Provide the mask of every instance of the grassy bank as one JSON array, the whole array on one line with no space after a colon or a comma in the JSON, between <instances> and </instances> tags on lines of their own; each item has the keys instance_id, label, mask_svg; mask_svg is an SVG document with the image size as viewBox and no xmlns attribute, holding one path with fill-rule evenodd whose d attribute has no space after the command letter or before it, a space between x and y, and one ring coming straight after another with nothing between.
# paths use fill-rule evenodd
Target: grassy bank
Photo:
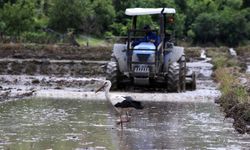
<instances>
[{"instance_id":1,"label":"grassy bank","mask_svg":"<svg viewBox=\"0 0 250 150\"><path fill-rule=\"evenodd\" d=\"M76 39L77 42L82 46L111 46L113 45L113 41L109 41L101 38L99 38L88 36L78 36Z\"/></svg>"},{"instance_id":2,"label":"grassy bank","mask_svg":"<svg viewBox=\"0 0 250 150\"><path fill-rule=\"evenodd\" d=\"M249 87L248 87L242 83L242 79L246 79L247 80L249 79L245 73L244 74L243 63L238 58L232 57L229 56L225 48L220 48L216 49L208 49L208 55L213 58L212 64L213 62L214 66L214 76L215 80L219 83L219 87L222 94L222 95L219 102L223 109L226 114L226 117L230 117L234 119L234 125L236 130L240 133L250 133L250 131L248 127L249 124L250 126L250 106Z\"/></svg>"}]
</instances>

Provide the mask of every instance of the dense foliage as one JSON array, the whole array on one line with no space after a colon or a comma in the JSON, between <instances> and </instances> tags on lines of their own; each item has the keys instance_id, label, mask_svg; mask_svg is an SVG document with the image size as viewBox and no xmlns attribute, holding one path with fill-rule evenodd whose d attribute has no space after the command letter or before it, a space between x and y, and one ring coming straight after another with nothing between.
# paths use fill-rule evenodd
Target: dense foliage
<instances>
[{"instance_id":1,"label":"dense foliage","mask_svg":"<svg viewBox=\"0 0 250 150\"><path fill-rule=\"evenodd\" d=\"M174 7L177 11L175 22L175 29L177 38L186 40L195 43L211 43L218 44L237 45L245 42L249 42L250 36L250 0L156 0L158 1L150 0L0 0L0 30L1 34L15 36L19 36L25 33L36 32L40 33L45 28L50 28L61 33L66 33L73 30L78 34L82 34L93 35L101 37L115 35L126 35L127 31L131 24L130 17L124 15L125 8L140 7L148 8L146 7ZM149 24L154 27L157 27L157 19L153 16L144 16L139 18L138 23L139 27L145 24Z\"/></svg>"},{"instance_id":2,"label":"dense foliage","mask_svg":"<svg viewBox=\"0 0 250 150\"><path fill-rule=\"evenodd\" d=\"M0 30L4 31L6 34L13 35L19 35L19 34L28 30L32 30L34 25L34 18L33 20L34 14L34 8L31 2L22 2L18 1L18 2L11 4L13 3L7 3L3 5L2 9L0 9Z\"/></svg>"}]
</instances>

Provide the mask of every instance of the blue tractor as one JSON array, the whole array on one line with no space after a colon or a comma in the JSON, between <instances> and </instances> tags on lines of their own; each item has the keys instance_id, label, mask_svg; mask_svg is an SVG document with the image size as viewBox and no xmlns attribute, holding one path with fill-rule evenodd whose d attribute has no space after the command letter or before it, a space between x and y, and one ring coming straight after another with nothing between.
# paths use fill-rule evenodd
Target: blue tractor
<instances>
[{"instance_id":1,"label":"blue tractor","mask_svg":"<svg viewBox=\"0 0 250 150\"><path fill-rule=\"evenodd\" d=\"M128 83L136 85L147 86L156 85L160 85L166 88L170 92L182 92L186 91L186 88L189 87L193 90L197 89L196 88L196 77L194 72L187 74L186 61L183 47L179 47L174 45L171 35L166 32L166 29L169 24L173 24L175 9L171 8L130 8L125 10L125 14L132 17L132 27L128 31L128 35L126 43L120 43L114 44L113 51L110 62L108 62L106 71L107 75L107 79L112 82L112 89L116 89ZM160 24L159 26L160 30L153 30L147 27L143 29L137 29L136 22L138 16L145 15L155 15L153 14L159 15ZM145 36L149 31L154 39L139 36L142 32Z\"/></svg>"}]
</instances>

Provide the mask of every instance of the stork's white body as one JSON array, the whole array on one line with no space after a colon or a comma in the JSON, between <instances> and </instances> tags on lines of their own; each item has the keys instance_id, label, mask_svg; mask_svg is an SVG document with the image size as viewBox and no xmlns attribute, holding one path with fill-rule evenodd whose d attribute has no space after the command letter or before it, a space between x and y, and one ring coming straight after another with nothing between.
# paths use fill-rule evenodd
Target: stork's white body
<instances>
[{"instance_id":1,"label":"stork's white body","mask_svg":"<svg viewBox=\"0 0 250 150\"><path fill-rule=\"evenodd\" d=\"M118 103L120 103L124 101L126 99L124 97L116 95L110 95L108 91L110 90L107 88L105 90L105 96L108 101L114 106ZM118 113L122 114L123 113L122 109L115 107L114 107Z\"/></svg>"},{"instance_id":2,"label":"stork's white body","mask_svg":"<svg viewBox=\"0 0 250 150\"><path fill-rule=\"evenodd\" d=\"M108 101L114 106L119 103L121 103L126 100L123 96L119 95L110 95L109 92L110 89L112 84L111 83L111 82L107 80L108 84L108 86L104 89L105 91L105 96ZM119 114L121 115L125 112L127 112L131 110L133 108L122 108L114 107Z\"/></svg>"},{"instance_id":3,"label":"stork's white body","mask_svg":"<svg viewBox=\"0 0 250 150\"><path fill-rule=\"evenodd\" d=\"M137 101L134 101L131 97L125 96L127 97L119 96L113 96L109 95L109 91L111 87L112 83L108 80L107 80L103 82L105 83L95 92L101 91L99 90L104 89L105 93L105 96L108 101L114 106L115 110L119 113L120 119L119 124L120 122L122 126L122 122L128 122L129 121L128 117L128 113L131 109L135 108L138 109L142 109L141 103ZM124 121L123 121L121 117L125 112L126 116L126 120Z\"/></svg>"}]
</instances>

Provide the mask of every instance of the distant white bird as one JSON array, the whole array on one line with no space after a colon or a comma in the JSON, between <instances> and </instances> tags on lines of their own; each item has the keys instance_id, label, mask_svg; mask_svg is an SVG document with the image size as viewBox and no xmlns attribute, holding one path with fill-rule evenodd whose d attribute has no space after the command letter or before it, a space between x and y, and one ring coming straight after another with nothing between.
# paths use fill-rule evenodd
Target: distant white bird
<instances>
[{"instance_id":1,"label":"distant white bird","mask_svg":"<svg viewBox=\"0 0 250 150\"><path fill-rule=\"evenodd\" d=\"M105 95L107 100L113 105L115 109L118 113L120 118L120 121L117 123L120 123L123 128L123 122L127 122L129 121L128 116L128 112L132 109L143 109L141 102L137 101L135 101L132 97L128 96L111 96L109 95L109 91L111 87L112 84L111 83L109 80L105 80L102 86L96 90L96 93L102 90L103 88L105 91ZM126 118L126 120L122 120L122 116L125 112Z\"/></svg>"},{"instance_id":2,"label":"distant white bird","mask_svg":"<svg viewBox=\"0 0 250 150\"><path fill-rule=\"evenodd\" d=\"M201 51L200 58L202 59L206 59L206 52L203 48Z\"/></svg>"},{"instance_id":3,"label":"distant white bird","mask_svg":"<svg viewBox=\"0 0 250 150\"><path fill-rule=\"evenodd\" d=\"M230 55L234 57L237 56L237 52L232 48L229 48L229 51Z\"/></svg>"}]
</instances>

